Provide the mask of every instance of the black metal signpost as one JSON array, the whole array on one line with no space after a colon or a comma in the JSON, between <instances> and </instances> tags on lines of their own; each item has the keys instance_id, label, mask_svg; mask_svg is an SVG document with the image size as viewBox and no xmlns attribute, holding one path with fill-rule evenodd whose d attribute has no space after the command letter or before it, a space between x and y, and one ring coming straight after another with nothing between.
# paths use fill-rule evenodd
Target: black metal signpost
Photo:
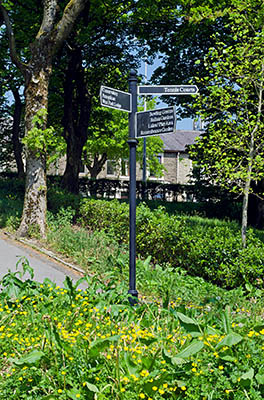
<instances>
[{"instance_id":1,"label":"black metal signpost","mask_svg":"<svg viewBox=\"0 0 264 400\"><path fill-rule=\"evenodd\" d=\"M121 111L131 112L131 94L118 90L104 86L101 86L100 91L100 101L102 106L104 106L120 110Z\"/></svg>"},{"instance_id":2,"label":"black metal signpost","mask_svg":"<svg viewBox=\"0 0 264 400\"><path fill-rule=\"evenodd\" d=\"M129 160L130 176L129 204L130 225L129 246L129 289L128 293L132 296L129 297L130 304L133 305L137 303L138 293L136 289L136 149L138 141L135 136L135 120L137 109L137 81L136 72L132 70L130 74L129 81L129 91L132 97L132 110L129 116L129 137L128 142L130 149L130 156Z\"/></svg>"},{"instance_id":3,"label":"black metal signpost","mask_svg":"<svg viewBox=\"0 0 264 400\"><path fill-rule=\"evenodd\" d=\"M156 86L152 85L141 85L143 86L138 86L138 94L141 95L185 95L198 94L198 87L195 85L160 85Z\"/></svg>"},{"instance_id":4,"label":"black metal signpost","mask_svg":"<svg viewBox=\"0 0 264 400\"><path fill-rule=\"evenodd\" d=\"M171 107L143 112L137 112L137 95L183 95L198 94L198 87L194 85L166 85L154 86L148 85L138 86L136 72L131 70L129 80L129 93L128 93L101 85L100 94L100 101L102 106L108 107L124 111L129 112L129 135L128 142L130 149L130 154L129 158L130 164L129 216L130 217L129 230L129 289L128 291L130 304L133 305L137 304L138 293L136 289L136 149L138 141L137 138L167 134L176 132L176 117L174 107Z\"/></svg>"},{"instance_id":5,"label":"black metal signpost","mask_svg":"<svg viewBox=\"0 0 264 400\"><path fill-rule=\"evenodd\" d=\"M159 109L148 111L138 112L136 116L136 127L137 125L136 133L136 137L138 138L152 136L163 134L168 134L175 133L176 129L176 113L174 107L168 107L166 108Z\"/></svg>"}]
</instances>

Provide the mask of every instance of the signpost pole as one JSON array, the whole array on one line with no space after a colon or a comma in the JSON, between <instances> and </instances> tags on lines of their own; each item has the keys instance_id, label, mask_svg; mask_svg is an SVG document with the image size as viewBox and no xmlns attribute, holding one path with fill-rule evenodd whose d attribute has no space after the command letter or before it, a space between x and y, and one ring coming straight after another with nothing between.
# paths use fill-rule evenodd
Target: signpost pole
<instances>
[{"instance_id":1,"label":"signpost pole","mask_svg":"<svg viewBox=\"0 0 264 400\"><path fill-rule=\"evenodd\" d=\"M143 189L142 192L142 199L145 200L146 198L146 139L144 136L143 143L143 166L142 185ZM147 81L147 63L145 60L145 80L144 78L145 84ZM147 111L147 100L145 96L144 99L144 111Z\"/></svg>"},{"instance_id":2,"label":"signpost pole","mask_svg":"<svg viewBox=\"0 0 264 400\"><path fill-rule=\"evenodd\" d=\"M135 305L137 302L138 293L136 289L136 149L138 141L135 136L135 118L137 110L137 78L135 70L131 70L129 80L129 91L132 96L132 110L129 116L129 137L128 142L130 149L129 165L130 175L129 205L130 224L129 231L130 235L129 236L129 289L128 293L130 294L129 300L131 305Z\"/></svg>"},{"instance_id":3,"label":"signpost pole","mask_svg":"<svg viewBox=\"0 0 264 400\"><path fill-rule=\"evenodd\" d=\"M198 94L198 88L194 85L182 85L138 86L136 72L131 70L129 78L129 93L125 92L105 86L101 86L100 91L100 101L102 106L108 107L124 111L129 112L129 137L128 142L130 150L129 161L130 180L129 201L129 215L130 219L129 226L129 288L128 292L130 305L137 304L138 293L136 289L136 157L137 137L145 137L163 134L175 133L176 127L176 117L174 107L141 112L137 113L137 95L176 95Z\"/></svg>"}]
</instances>

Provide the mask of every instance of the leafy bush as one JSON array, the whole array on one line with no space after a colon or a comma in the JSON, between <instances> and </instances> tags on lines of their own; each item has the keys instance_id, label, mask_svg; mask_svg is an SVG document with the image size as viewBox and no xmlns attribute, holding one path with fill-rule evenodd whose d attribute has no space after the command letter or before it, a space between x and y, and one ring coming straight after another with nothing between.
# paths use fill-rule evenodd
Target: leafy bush
<instances>
[{"instance_id":1,"label":"leafy bush","mask_svg":"<svg viewBox=\"0 0 264 400\"><path fill-rule=\"evenodd\" d=\"M16 198L22 201L23 201L25 188L25 184L24 180L16 178L15 176L9 177L0 176L0 189L1 197L4 195L16 196Z\"/></svg>"},{"instance_id":2,"label":"leafy bush","mask_svg":"<svg viewBox=\"0 0 264 400\"><path fill-rule=\"evenodd\" d=\"M53 184L53 185L48 186L47 197L47 204L48 208L51 212L56 213L62 208L66 209L70 207L76 211L76 213L77 213L79 209L79 205L81 197L74 194L68 192L64 190L58 186Z\"/></svg>"},{"instance_id":3,"label":"leafy bush","mask_svg":"<svg viewBox=\"0 0 264 400\"><path fill-rule=\"evenodd\" d=\"M48 213L48 227L47 242L50 247L58 253L72 262L73 262L88 272L92 270L96 271L97 274L102 274L118 266L120 267L124 264L128 265L128 258L125 249L120 245L111 237L102 231L96 231L92 233L83 228L71 225L71 222L74 216L74 211L69 207L67 210L61 209L60 212L55 215Z\"/></svg>"},{"instance_id":4,"label":"leafy bush","mask_svg":"<svg viewBox=\"0 0 264 400\"><path fill-rule=\"evenodd\" d=\"M19 196L14 195L9 193L1 192L0 201L0 228L9 228L12 230L16 230L19 226L22 214L23 203Z\"/></svg>"},{"instance_id":5,"label":"leafy bush","mask_svg":"<svg viewBox=\"0 0 264 400\"><path fill-rule=\"evenodd\" d=\"M83 226L87 227L91 230L103 230L111 234L115 239L123 241L127 241L128 237L129 219L129 208L128 204L118 202L118 200L107 201L105 200L83 199L81 203L80 210L80 217L79 221L81 222Z\"/></svg>"},{"instance_id":6,"label":"leafy bush","mask_svg":"<svg viewBox=\"0 0 264 400\"><path fill-rule=\"evenodd\" d=\"M208 220L204 218L170 215L161 207L151 211L146 205L141 203L137 209L137 248L138 254L144 257L150 255L155 263L161 264L168 263L175 268L182 268L192 275L202 277L223 287L230 288L236 287L243 283L249 283L260 287L264 286L262 276L264 272L263 254L264 250L264 244L254 235L253 231L249 231L247 248L242 249L239 224L216 220ZM116 201L92 200L83 199L81 206L82 224L92 230L101 229L121 241L127 242L129 226L127 204L121 204Z\"/></svg>"}]
</instances>

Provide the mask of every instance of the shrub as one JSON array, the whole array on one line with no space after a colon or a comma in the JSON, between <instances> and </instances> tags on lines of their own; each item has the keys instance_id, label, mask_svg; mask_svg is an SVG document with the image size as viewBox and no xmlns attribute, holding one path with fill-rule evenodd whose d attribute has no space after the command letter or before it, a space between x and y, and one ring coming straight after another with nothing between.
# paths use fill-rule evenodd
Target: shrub
<instances>
[{"instance_id":1,"label":"shrub","mask_svg":"<svg viewBox=\"0 0 264 400\"><path fill-rule=\"evenodd\" d=\"M80 221L82 225L91 230L103 230L114 236L117 240L122 241L128 241L129 217L129 208L128 204L124 203L119 203L118 200L107 201L105 200L83 199L81 203L80 210Z\"/></svg>"},{"instance_id":2,"label":"shrub","mask_svg":"<svg viewBox=\"0 0 264 400\"><path fill-rule=\"evenodd\" d=\"M143 257L151 256L154 263L163 264L168 263L175 268L182 268L192 275L202 277L225 288L232 288L248 283L258 286L264 286L262 277L264 270L263 257L264 245L251 230L248 236L248 248L242 249L239 224L214 219L210 220L204 218L181 216L170 216L162 206L152 211L142 202L137 209L137 253ZM84 199L81 206L81 222L91 230L101 229L120 241L127 242L129 226L128 213L128 205L117 201L91 200Z\"/></svg>"},{"instance_id":3,"label":"shrub","mask_svg":"<svg viewBox=\"0 0 264 400\"><path fill-rule=\"evenodd\" d=\"M66 209L70 207L76 211L76 213L77 213L79 209L79 205L81 197L75 194L70 193L55 185L48 187L47 198L47 204L48 208L51 212L56 213L62 208Z\"/></svg>"}]
</instances>

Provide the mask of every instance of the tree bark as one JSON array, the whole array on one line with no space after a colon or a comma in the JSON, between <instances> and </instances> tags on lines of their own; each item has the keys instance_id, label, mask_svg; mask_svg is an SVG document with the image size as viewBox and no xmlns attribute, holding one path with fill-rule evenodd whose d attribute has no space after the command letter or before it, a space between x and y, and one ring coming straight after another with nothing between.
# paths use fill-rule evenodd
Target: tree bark
<instances>
[{"instance_id":1,"label":"tree bark","mask_svg":"<svg viewBox=\"0 0 264 400\"><path fill-rule=\"evenodd\" d=\"M247 228L248 208L248 201L249 197L250 185L251 179L249 178L246 183L244 190L242 208L242 220L241 231L242 245L245 249L246 245L246 236Z\"/></svg>"},{"instance_id":2,"label":"tree bark","mask_svg":"<svg viewBox=\"0 0 264 400\"><path fill-rule=\"evenodd\" d=\"M20 131L21 118L22 110L22 104L18 89L16 88L11 88L15 102L15 107L13 116L12 137L12 141L14 154L17 167L18 177L19 179L23 179L25 175L24 166L22 156L22 147L19 135Z\"/></svg>"},{"instance_id":3,"label":"tree bark","mask_svg":"<svg viewBox=\"0 0 264 400\"><path fill-rule=\"evenodd\" d=\"M83 141L74 134L68 138L67 143L67 152L66 165L64 173L62 180L61 185L64 189L72 193L77 194L79 193L79 172L83 146L84 145Z\"/></svg>"},{"instance_id":4,"label":"tree bark","mask_svg":"<svg viewBox=\"0 0 264 400\"><path fill-rule=\"evenodd\" d=\"M71 52L66 73L64 85L64 116L63 121L64 131L64 135L67 145L67 151L66 166L62 181L62 187L68 191L75 193L79 193L79 184L78 179L83 147L87 139L91 108L91 97L88 91L85 79L85 72L82 63L82 59L81 48L75 47Z\"/></svg>"},{"instance_id":5,"label":"tree bark","mask_svg":"<svg viewBox=\"0 0 264 400\"><path fill-rule=\"evenodd\" d=\"M255 132L256 132L258 128L257 124L253 130L252 130L250 139L249 152L247 171L247 176L245 182L244 190L243 193L242 214L241 235L242 241L242 245L245 249L246 245L246 235L248 223L248 210L249 196L252 178L252 165L254 157L255 143Z\"/></svg>"},{"instance_id":6,"label":"tree bark","mask_svg":"<svg viewBox=\"0 0 264 400\"><path fill-rule=\"evenodd\" d=\"M23 236L39 234L43 237L45 237L46 231L46 218L47 202L46 195L47 191L46 182L46 156L44 151L37 154L29 148L25 151L27 152L26 171L26 179L24 203L22 218L21 224L18 231L18 236ZM39 71L34 73L31 79L25 89L25 98L26 102L25 117L25 136L33 127L32 120L39 110L43 109L47 109L48 103L48 84L51 71L51 60L46 66L46 69L39 65ZM46 128L47 117L44 116L42 129Z\"/></svg>"}]
</instances>

